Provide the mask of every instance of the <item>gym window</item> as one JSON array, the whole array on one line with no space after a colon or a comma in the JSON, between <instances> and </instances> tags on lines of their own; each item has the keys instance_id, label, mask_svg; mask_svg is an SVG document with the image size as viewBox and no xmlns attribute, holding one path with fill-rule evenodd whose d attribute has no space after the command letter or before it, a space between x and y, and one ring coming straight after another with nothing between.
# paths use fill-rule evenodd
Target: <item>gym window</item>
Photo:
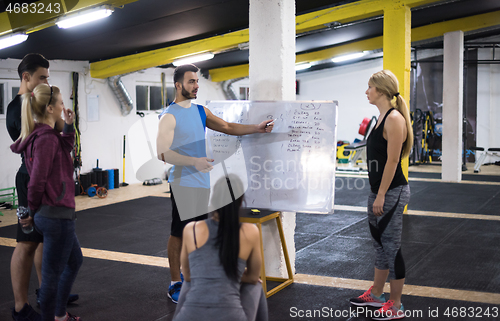
<instances>
[{"instance_id":1,"label":"gym window","mask_svg":"<svg viewBox=\"0 0 500 321\"><path fill-rule=\"evenodd\" d=\"M162 90L161 86L147 85L136 85L136 105L137 111L143 111L158 110L162 109L162 97L161 90Z\"/></svg>"},{"instance_id":2,"label":"gym window","mask_svg":"<svg viewBox=\"0 0 500 321\"><path fill-rule=\"evenodd\" d=\"M239 87L239 100L249 100L249 87Z\"/></svg>"},{"instance_id":3,"label":"gym window","mask_svg":"<svg viewBox=\"0 0 500 321\"><path fill-rule=\"evenodd\" d=\"M0 115L5 115L6 113L6 108L7 106L5 96L5 88L4 90L5 85L4 83L0 83Z\"/></svg>"},{"instance_id":4,"label":"gym window","mask_svg":"<svg viewBox=\"0 0 500 321\"><path fill-rule=\"evenodd\" d=\"M20 88L19 85L19 80L14 80L0 79L0 118L5 118L7 111L7 106L18 93Z\"/></svg>"}]
</instances>

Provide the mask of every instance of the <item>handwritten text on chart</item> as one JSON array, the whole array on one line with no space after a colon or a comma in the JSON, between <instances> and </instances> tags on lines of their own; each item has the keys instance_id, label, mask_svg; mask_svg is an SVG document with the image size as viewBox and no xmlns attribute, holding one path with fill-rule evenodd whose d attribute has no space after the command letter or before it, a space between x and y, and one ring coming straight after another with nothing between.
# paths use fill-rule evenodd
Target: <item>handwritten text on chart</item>
<instances>
[{"instance_id":1,"label":"handwritten text on chart","mask_svg":"<svg viewBox=\"0 0 500 321\"><path fill-rule=\"evenodd\" d=\"M288 126L289 131L288 136L290 139L287 145L282 147L282 150L286 148L286 152L304 152L309 153L322 148L322 142L327 141L326 132L322 124L323 118L320 111L321 104L314 106L308 105L305 107L303 106L299 109L293 111L293 115L290 116L291 120Z\"/></svg>"}]
</instances>

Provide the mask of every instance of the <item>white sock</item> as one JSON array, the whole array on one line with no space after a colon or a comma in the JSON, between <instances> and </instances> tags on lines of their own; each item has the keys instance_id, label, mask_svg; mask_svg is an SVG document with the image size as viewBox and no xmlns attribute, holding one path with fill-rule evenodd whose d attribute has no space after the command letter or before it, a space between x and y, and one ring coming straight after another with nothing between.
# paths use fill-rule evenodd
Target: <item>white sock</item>
<instances>
[{"instance_id":1,"label":"white sock","mask_svg":"<svg viewBox=\"0 0 500 321\"><path fill-rule=\"evenodd\" d=\"M181 280L177 281L171 281L170 285L174 285L176 283L181 282Z\"/></svg>"}]
</instances>

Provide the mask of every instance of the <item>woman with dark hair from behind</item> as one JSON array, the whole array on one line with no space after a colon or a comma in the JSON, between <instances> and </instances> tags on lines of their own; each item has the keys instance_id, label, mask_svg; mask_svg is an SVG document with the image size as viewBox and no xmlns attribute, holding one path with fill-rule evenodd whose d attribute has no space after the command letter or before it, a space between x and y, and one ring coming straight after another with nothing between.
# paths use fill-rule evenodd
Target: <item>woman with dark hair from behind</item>
<instances>
[{"instance_id":1,"label":"woman with dark hair from behind","mask_svg":"<svg viewBox=\"0 0 500 321\"><path fill-rule=\"evenodd\" d=\"M185 281L182 288L173 321L200 320L208 321L215 320L242 321L267 320L267 301L259 280L261 264L260 239L257 227L252 224L239 222L239 212L243 198L244 187L238 176L232 175L219 179L215 185L212 194L212 205L217 208L207 220L188 223L183 232L183 240L181 256L181 263ZM233 195L242 196L234 200Z\"/></svg>"}]
</instances>

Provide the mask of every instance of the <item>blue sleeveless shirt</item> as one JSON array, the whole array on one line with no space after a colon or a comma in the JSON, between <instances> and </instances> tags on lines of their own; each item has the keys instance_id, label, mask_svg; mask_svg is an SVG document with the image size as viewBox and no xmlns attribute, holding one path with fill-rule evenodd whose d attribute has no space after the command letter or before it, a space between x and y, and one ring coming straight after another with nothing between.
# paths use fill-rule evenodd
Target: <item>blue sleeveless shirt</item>
<instances>
[{"instance_id":1,"label":"blue sleeveless shirt","mask_svg":"<svg viewBox=\"0 0 500 321\"><path fill-rule=\"evenodd\" d=\"M191 104L190 108L184 108L175 103L171 103L159 116L160 119L167 112L175 117L176 123L173 140L170 149L181 155L193 157L206 157L205 135L206 115L202 105ZM186 166L174 165L169 174L168 182L186 187L205 188L210 188L210 178L209 173L198 172L194 166Z\"/></svg>"}]
</instances>

